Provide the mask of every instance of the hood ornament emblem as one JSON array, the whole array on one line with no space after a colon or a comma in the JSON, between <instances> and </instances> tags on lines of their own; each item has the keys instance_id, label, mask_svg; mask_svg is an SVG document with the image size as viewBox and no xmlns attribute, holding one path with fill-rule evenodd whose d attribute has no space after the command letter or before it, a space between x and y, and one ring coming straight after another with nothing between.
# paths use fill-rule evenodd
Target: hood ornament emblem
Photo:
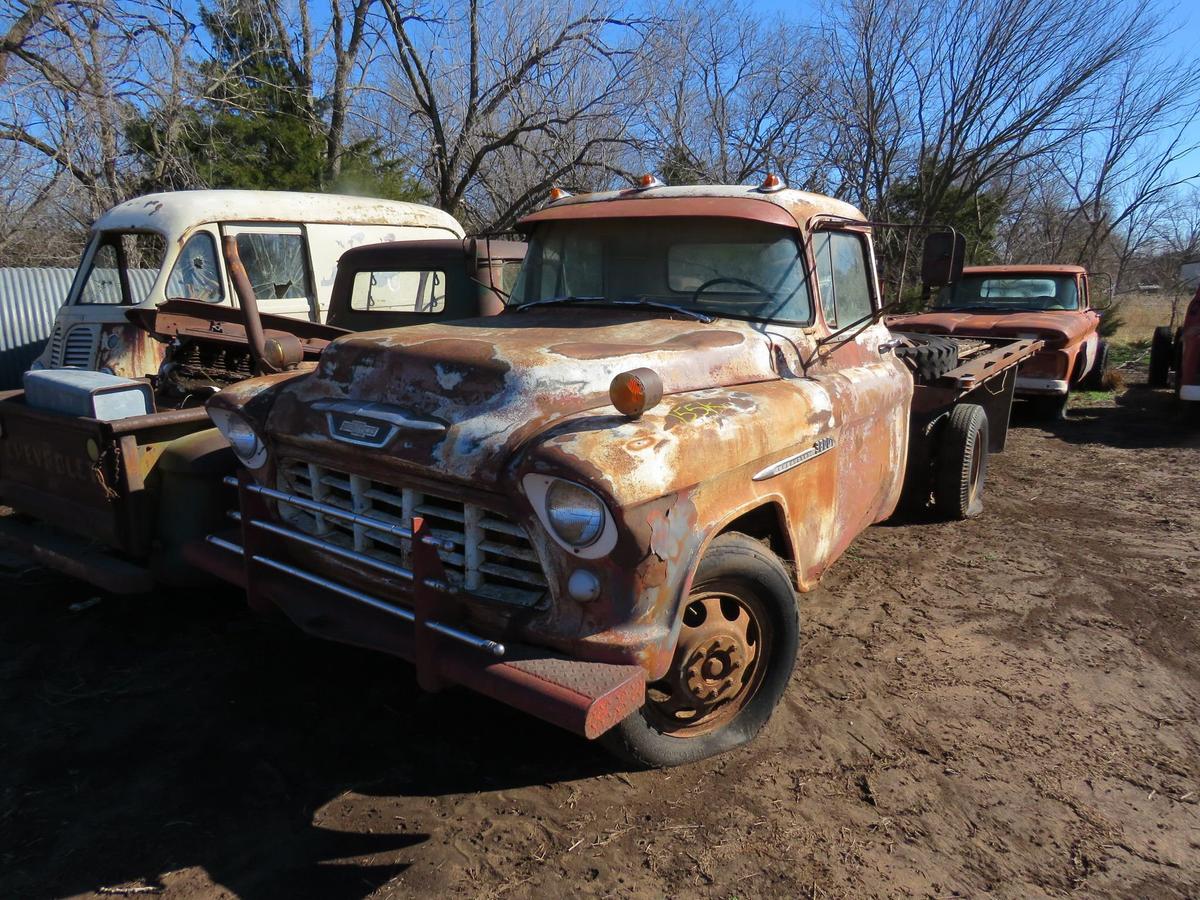
<instances>
[{"instance_id":1,"label":"hood ornament emblem","mask_svg":"<svg viewBox=\"0 0 1200 900\"><path fill-rule=\"evenodd\" d=\"M347 400L322 400L312 404L313 409L325 413L328 433L332 439L361 446L376 448L384 447L401 431L442 434L447 430L447 425L437 420L418 416L388 404Z\"/></svg>"}]
</instances>

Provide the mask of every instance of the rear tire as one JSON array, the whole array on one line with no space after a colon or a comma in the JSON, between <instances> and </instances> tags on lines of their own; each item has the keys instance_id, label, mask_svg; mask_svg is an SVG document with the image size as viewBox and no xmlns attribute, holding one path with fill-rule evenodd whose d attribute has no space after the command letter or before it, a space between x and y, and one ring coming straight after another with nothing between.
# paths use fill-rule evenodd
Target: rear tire
<instances>
[{"instance_id":1,"label":"rear tire","mask_svg":"<svg viewBox=\"0 0 1200 900\"><path fill-rule=\"evenodd\" d=\"M792 580L782 562L760 542L741 533L729 532L715 537L701 561L684 607L679 640L669 671L662 680L647 685L647 704L599 738L606 748L630 764L640 767L668 767L692 762L736 748L752 740L767 723L783 695L794 668L799 647L799 617Z\"/></svg>"},{"instance_id":2,"label":"rear tire","mask_svg":"<svg viewBox=\"0 0 1200 900\"><path fill-rule=\"evenodd\" d=\"M1167 326L1159 326L1154 331L1151 343L1148 382L1151 387L1159 388L1168 386L1174 353L1174 339L1171 328Z\"/></svg>"},{"instance_id":3,"label":"rear tire","mask_svg":"<svg viewBox=\"0 0 1200 900\"><path fill-rule=\"evenodd\" d=\"M988 421L983 408L974 404L960 404L953 408L941 434L937 467L935 494L935 506L939 514L947 519L958 520L975 517L982 512L982 494L986 476L988 457Z\"/></svg>"}]
</instances>

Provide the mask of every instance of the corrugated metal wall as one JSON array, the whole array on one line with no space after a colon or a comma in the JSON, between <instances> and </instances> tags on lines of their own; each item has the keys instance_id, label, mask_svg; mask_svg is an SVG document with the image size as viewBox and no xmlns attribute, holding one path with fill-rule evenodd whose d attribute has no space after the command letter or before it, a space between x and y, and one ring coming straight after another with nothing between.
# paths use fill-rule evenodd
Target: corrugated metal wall
<instances>
[{"instance_id":1,"label":"corrugated metal wall","mask_svg":"<svg viewBox=\"0 0 1200 900\"><path fill-rule=\"evenodd\" d=\"M50 333L57 310L65 302L75 272L74 268L22 268L0 267L0 390L20 387L22 374L41 352Z\"/></svg>"},{"instance_id":2,"label":"corrugated metal wall","mask_svg":"<svg viewBox=\"0 0 1200 900\"><path fill-rule=\"evenodd\" d=\"M73 268L57 267L32 268L0 267L0 390L20 388L22 375L42 351L50 334L57 311L66 300L75 272ZM134 269L129 271L130 287L136 296L144 297L148 294L159 272L153 269Z\"/></svg>"}]
</instances>

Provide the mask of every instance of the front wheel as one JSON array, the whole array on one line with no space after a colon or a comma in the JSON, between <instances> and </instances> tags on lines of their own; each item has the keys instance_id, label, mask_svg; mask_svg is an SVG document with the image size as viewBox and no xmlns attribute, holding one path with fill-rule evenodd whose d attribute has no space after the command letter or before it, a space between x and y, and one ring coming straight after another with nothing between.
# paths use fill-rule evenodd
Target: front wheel
<instances>
[{"instance_id":1,"label":"front wheel","mask_svg":"<svg viewBox=\"0 0 1200 900\"><path fill-rule=\"evenodd\" d=\"M1109 353L1108 342L1100 341L1097 346L1097 357L1092 367L1082 381L1080 386L1087 390L1093 390L1098 391L1104 389L1104 377L1108 369Z\"/></svg>"},{"instance_id":2,"label":"front wheel","mask_svg":"<svg viewBox=\"0 0 1200 900\"><path fill-rule=\"evenodd\" d=\"M1168 386L1170 371L1172 367L1174 351L1174 336L1169 326L1160 326L1155 328L1151 342L1148 380L1151 387L1159 388Z\"/></svg>"},{"instance_id":3,"label":"front wheel","mask_svg":"<svg viewBox=\"0 0 1200 900\"><path fill-rule=\"evenodd\" d=\"M600 738L609 749L628 762L641 767L666 767L692 762L736 748L754 738L770 718L781 699L795 665L799 644L798 612L791 578L780 560L760 542L734 531L715 537L699 565L692 589L684 605L677 646L665 678L647 685L645 705Z\"/></svg>"}]
</instances>

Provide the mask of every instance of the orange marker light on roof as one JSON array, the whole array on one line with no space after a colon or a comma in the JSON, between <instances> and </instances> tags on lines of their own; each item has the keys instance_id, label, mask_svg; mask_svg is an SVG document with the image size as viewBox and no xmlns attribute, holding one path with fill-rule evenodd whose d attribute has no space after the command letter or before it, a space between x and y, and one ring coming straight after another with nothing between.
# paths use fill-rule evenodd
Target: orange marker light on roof
<instances>
[{"instance_id":1,"label":"orange marker light on roof","mask_svg":"<svg viewBox=\"0 0 1200 900\"><path fill-rule=\"evenodd\" d=\"M639 368L617 374L610 383L610 399L614 407L625 416L634 419L638 418L647 410L658 404L662 398L663 388L660 376L650 368Z\"/></svg>"},{"instance_id":2,"label":"orange marker light on roof","mask_svg":"<svg viewBox=\"0 0 1200 900\"><path fill-rule=\"evenodd\" d=\"M661 180L651 173L646 173L639 178L636 185L636 190L644 190L652 188L665 186Z\"/></svg>"},{"instance_id":3,"label":"orange marker light on roof","mask_svg":"<svg viewBox=\"0 0 1200 900\"><path fill-rule=\"evenodd\" d=\"M564 198L572 196L571 192L565 190L557 187L552 187L549 194L549 202L553 203Z\"/></svg>"},{"instance_id":4,"label":"orange marker light on roof","mask_svg":"<svg viewBox=\"0 0 1200 900\"><path fill-rule=\"evenodd\" d=\"M782 190L786 187L786 183L780 178L772 173L768 173L759 188L760 192L771 193Z\"/></svg>"}]
</instances>

